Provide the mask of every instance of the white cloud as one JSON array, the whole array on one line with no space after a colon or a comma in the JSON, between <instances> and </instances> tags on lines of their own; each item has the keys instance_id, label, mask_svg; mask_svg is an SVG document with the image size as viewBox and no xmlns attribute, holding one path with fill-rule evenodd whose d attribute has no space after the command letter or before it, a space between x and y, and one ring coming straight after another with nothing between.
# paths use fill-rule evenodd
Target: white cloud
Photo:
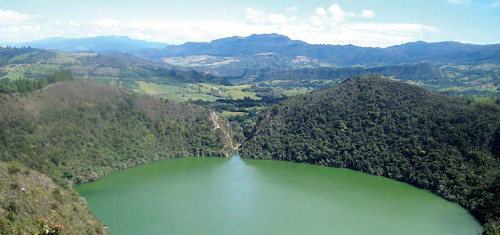
<instances>
[{"instance_id":1,"label":"white cloud","mask_svg":"<svg viewBox=\"0 0 500 235\"><path fill-rule=\"evenodd\" d=\"M160 20L150 21L130 20L124 21L111 18L96 19L88 22L73 20L69 21L32 17L18 13L24 19L15 23L6 23L0 20L0 42L35 40L50 37L87 37L103 35L125 35L133 38L154 41L159 41L178 44L190 41L208 41L219 38L238 35L247 36L251 34L274 33L283 34L295 39L318 44L353 44L363 46L388 46L405 42L419 40L421 36L439 32L436 28L427 25L403 23L381 23L361 21L356 20L365 17L373 17L374 11L364 10L357 14L344 10L338 4L333 4L326 9L321 6L310 12L309 16L301 16L296 12L285 10L281 12L268 12L252 8L248 8L242 12L242 18L231 21L203 21L199 20L187 21L164 21Z\"/></svg>"},{"instance_id":2,"label":"white cloud","mask_svg":"<svg viewBox=\"0 0 500 235\"><path fill-rule=\"evenodd\" d=\"M323 25L323 21L320 17L316 16L312 16L310 19L310 22L312 26L317 27L322 27Z\"/></svg>"},{"instance_id":3,"label":"white cloud","mask_svg":"<svg viewBox=\"0 0 500 235\"><path fill-rule=\"evenodd\" d=\"M288 22L288 19L282 14L281 14L272 13L268 15L268 19L270 23L275 24L284 24Z\"/></svg>"},{"instance_id":4,"label":"white cloud","mask_svg":"<svg viewBox=\"0 0 500 235\"><path fill-rule=\"evenodd\" d=\"M373 18L375 15L374 11L370 10L363 10L362 12L362 16L366 18Z\"/></svg>"},{"instance_id":5,"label":"white cloud","mask_svg":"<svg viewBox=\"0 0 500 235\"><path fill-rule=\"evenodd\" d=\"M341 7L337 4L332 4L328 9L328 10L330 13L333 20L333 21L337 22L341 22L342 21L347 17L354 17L355 15L354 13L350 12L343 11Z\"/></svg>"},{"instance_id":6,"label":"white cloud","mask_svg":"<svg viewBox=\"0 0 500 235\"><path fill-rule=\"evenodd\" d=\"M345 27L352 30L357 30L365 32L376 33L384 33L390 35L398 35L402 36L407 35L411 35L420 32L435 32L439 31L435 27L418 24L406 23L354 23L352 24L347 24Z\"/></svg>"},{"instance_id":7,"label":"white cloud","mask_svg":"<svg viewBox=\"0 0 500 235\"><path fill-rule=\"evenodd\" d=\"M294 6L290 7L285 10L288 12L294 12L298 11L298 7Z\"/></svg>"},{"instance_id":8,"label":"white cloud","mask_svg":"<svg viewBox=\"0 0 500 235\"><path fill-rule=\"evenodd\" d=\"M245 16L249 23L256 24L283 24L294 21L298 18L296 16L292 16L288 17L283 14L275 13L268 13L258 10L251 8L247 8L245 11Z\"/></svg>"},{"instance_id":9,"label":"white cloud","mask_svg":"<svg viewBox=\"0 0 500 235\"><path fill-rule=\"evenodd\" d=\"M30 31L35 29L35 27L28 25L24 25L20 27L21 30L26 31Z\"/></svg>"},{"instance_id":10,"label":"white cloud","mask_svg":"<svg viewBox=\"0 0 500 235\"><path fill-rule=\"evenodd\" d=\"M28 15L19 13L14 11L6 10L1 10L0 8L0 24L14 24L25 21L29 19L29 17Z\"/></svg>"},{"instance_id":11,"label":"white cloud","mask_svg":"<svg viewBox=\"0 0 500 235\"><path fill-rule=\"evenodd\" d=\"M122 25L117 21L113 19L100 19L94 22L91 22L91 24L96 25L102 27L117 27Z\"/></svg>"},{"instance_id":12,"label":"white cloud","mask_svg":"<svg viewBox=\"0 0 500 235\"><path fill-rule=\"evenodd\" d=\"M316 9L316 14L323 16L326 15L326 11L323 7L319 7L317 8Z\"/></svg>"},{"instance_id":13,"label":"white cloud","mask_svg":"<svg viewBox=\"0 0 500 235\"><path fill-rule=\"evenodd\" d=\"M246 19L252 23L256 23L257 24L262 22L263 18L265 18L265 17L264 13L261 12L252 8L247 8L245 11L245 13Z\"/></svg>"}]
</instances>

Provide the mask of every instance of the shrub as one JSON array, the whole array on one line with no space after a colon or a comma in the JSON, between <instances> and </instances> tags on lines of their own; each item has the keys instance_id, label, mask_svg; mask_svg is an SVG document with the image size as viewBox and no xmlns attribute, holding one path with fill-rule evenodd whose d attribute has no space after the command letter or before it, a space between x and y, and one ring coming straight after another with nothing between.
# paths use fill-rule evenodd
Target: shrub
<instances>
[{"instance_id":1,"label":"shrub","mask_svg":"<svg viewBox=\"0 0 500 235\"><path fill-rule=\"evenodd\" d=\"M36 221L39 227L39 234L46 235L58 235L62 234L62 231L64 227L62 225L56 224L44 218L40 218Z\"/></svg>"},{"instance_id":2,"label":"shrub","mask_svg":"<svg viewBox=\"0 0 500 235\"><path fill-rule=\"evenodd\" d=\"M9 234L11 225L10 221L4 218L0 218L0 234Z\"/></svg>"},{"instance_id":3,"label":"shrub","mask_svg":"<svg viewBox=\"0 0 500 235\"><path fill-rule=\"evenodd\" d=\"M23 167L24 166L20 163L16 161L14 161L10 163L9 162L8 171L11 174L15 174L19 172L20 172Z\"/></svg>"}]
</instances>

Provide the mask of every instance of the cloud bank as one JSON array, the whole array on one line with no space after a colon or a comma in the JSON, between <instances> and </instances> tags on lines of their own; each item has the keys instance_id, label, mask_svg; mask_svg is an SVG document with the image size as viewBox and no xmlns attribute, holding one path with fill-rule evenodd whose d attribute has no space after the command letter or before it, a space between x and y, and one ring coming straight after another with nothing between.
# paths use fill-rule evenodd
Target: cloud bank
<instances>
[{"instance_id":1,"label":"cloud bank","mask_svg":"<svg viewBox=\"0 0 500 235\"><path fill-rule=\"evenodd\" d=\"M241 18L233 21L183 21L179 22L163 21L149 21L133 20L121 21L110 18L101 18L85 22L54 20L7 10L0 10L0 42L13 42L40 39L50 37L86 37L108 35L124 35L132 38L178 44L190 41L208 41L219 38L237 35L246 36L251 34L272 33L283 34L295 39L317 44L352 44L362 46L379 46L383 47L422 39L425 35L437 33L438 29L432 26L415 23L384 23L376 22L376 13L368 8L356 11L346 10L336 3L328 6L319 6L314 10L306 13L307 17L299 17L297 13L302 10L292 6L281 12L268 12L253 8L247 8L241 12Z\"/></svg>"}]
</instances>

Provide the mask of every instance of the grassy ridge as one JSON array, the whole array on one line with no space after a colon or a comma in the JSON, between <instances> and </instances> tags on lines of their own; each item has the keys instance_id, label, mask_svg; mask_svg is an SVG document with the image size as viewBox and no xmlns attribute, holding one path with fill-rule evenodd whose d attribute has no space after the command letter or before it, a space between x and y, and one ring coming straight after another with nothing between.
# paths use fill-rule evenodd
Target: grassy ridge
<instances>
[{"instance_id":1,"label":"grassy ridge","mask_svg":"<svg viewBox=\"0 0 500 235\"><path fill-rule=\"evenodd\" d=\"M53 232L59 231L65 234L105 234L104 225L94 217L86 206L85 201L81 198L71 189L64 188L56 184L48 177L35 171L28 169L17 162L5 163L0 162L0 234L48 234L43 232L43 229Z\"/></svg>"}]
</instances>

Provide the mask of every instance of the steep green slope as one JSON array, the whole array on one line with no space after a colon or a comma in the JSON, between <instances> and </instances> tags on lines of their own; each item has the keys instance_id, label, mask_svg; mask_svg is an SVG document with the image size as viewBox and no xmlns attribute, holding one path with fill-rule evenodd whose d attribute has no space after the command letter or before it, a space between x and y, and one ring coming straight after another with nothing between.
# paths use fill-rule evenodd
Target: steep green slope
<instances>
[{"instance_id":1,"label":"steep green slope","mask_svg":"<svg viewBox=\"0 0 500 235\"><path fill-rule=\"evenodd\" d=\"M85 201L78 196L73 190L64 188L56 184L48 177L35 171L29 169L16 162L6 163L0 163L0 234L50 234L48 233L42 233L42 227L53 234L59 234L56 232L62 232L62 234L104 234L108 231L106 231L103 224L94 217L86 206Z\"/></svg>"},{"instance_id":2,"label":"steep green slope","mask_svg":"<svg viewBox=\"0 0 500 235\"><path fill-rule=\"evenodd\" d=\"M195 105L170 101L137 94L97 83L75 81L58 83L31 94L0 95L0 161L16 160L31 168L47 174L57 181L81 183L101 177L111 172L134 165L162 159L191 156L228 156L232 150L232 140L227 122L211 110Z\"/></svg>"},{"instance_id":3,"label":"steep green slope","mask_svg":"<svg viewBox=\"0 0 500 235\"><path fill-rule=\"evenodd\" d=\"M298 96L286 101L281 105L273 109L259 121L250 139L241 146L240 155L247 158L284 160L337 167L345 167L406 182L431 191L450 200L458 202L464 206L483 222L489 221L495 223L500 218L500 149L500 110L498 106L471 103L459 98L446 96L418 87L374 76L364 76L351 79L337 86L315 93Z\"/></svg>"}]
</instances>

